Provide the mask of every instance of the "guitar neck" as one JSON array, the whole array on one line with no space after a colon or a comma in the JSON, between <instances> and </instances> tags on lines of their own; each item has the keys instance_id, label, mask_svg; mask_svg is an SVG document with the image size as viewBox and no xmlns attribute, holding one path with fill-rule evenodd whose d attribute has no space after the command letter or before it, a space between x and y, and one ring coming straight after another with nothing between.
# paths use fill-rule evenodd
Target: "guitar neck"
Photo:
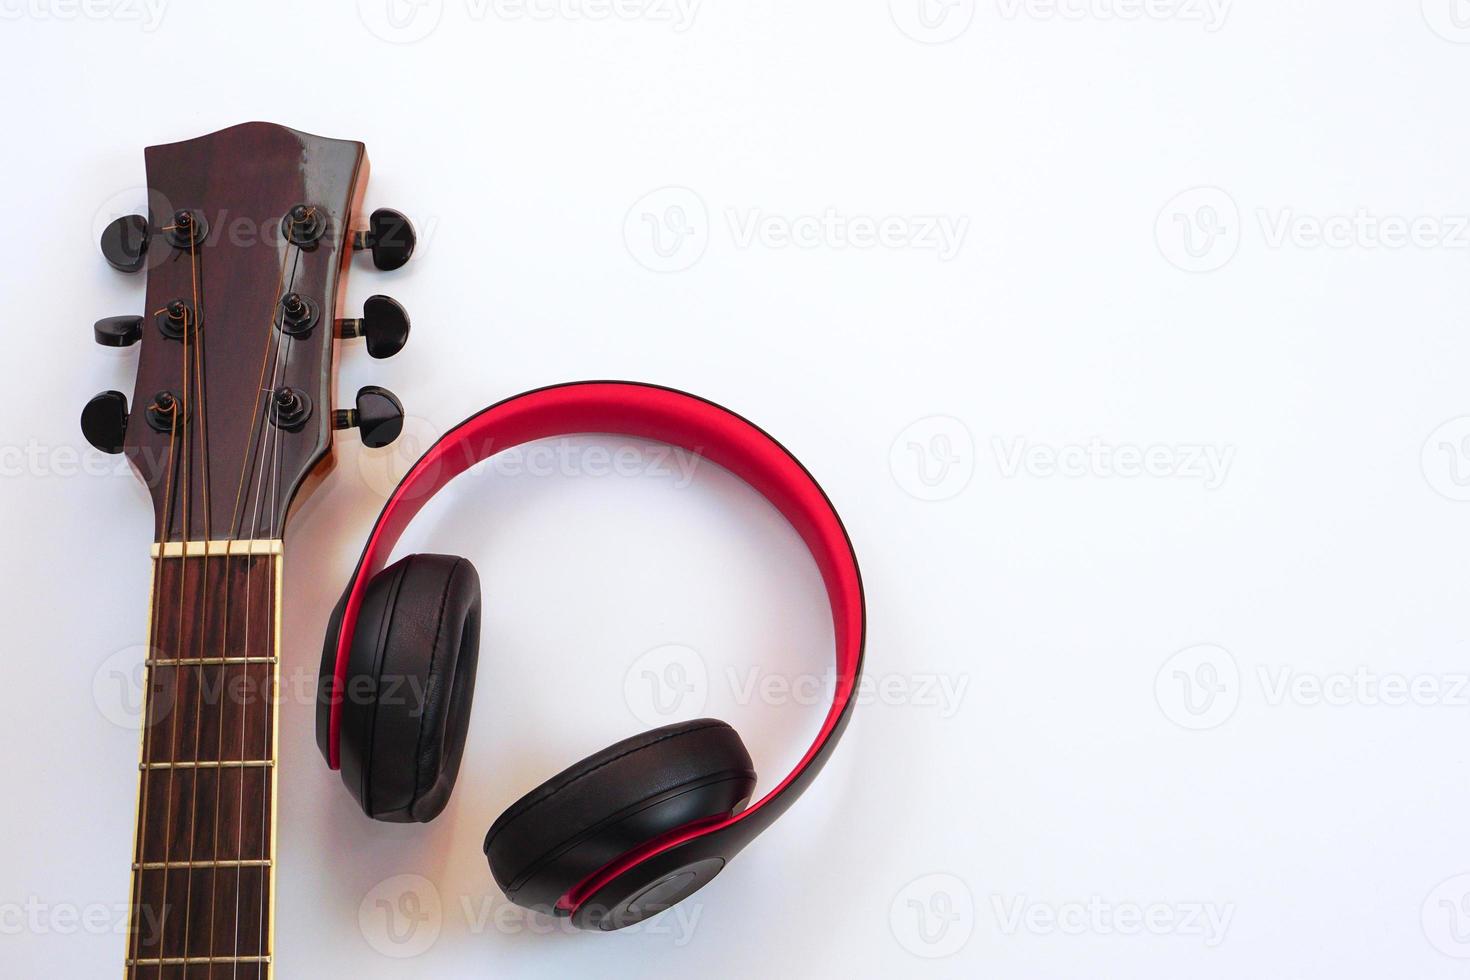
<instances>
[{"instance_id":1,"label":"guitar neck","mask_svg":"<svg viewBox=\"0 0 1470 980\"><path fill-rule=\"evenodd\" d=\"M279 678L281 549L280 541L172 542L154 548L149 645L131 895L132 910L125 978L203 978L228 976L234 980L263 980L272 976Z\"/></svg>"}]
</instances>

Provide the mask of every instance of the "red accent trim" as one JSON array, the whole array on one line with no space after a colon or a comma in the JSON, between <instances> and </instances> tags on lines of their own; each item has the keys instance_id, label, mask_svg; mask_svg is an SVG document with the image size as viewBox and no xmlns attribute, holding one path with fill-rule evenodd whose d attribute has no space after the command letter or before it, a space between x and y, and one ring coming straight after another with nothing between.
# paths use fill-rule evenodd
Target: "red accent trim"
<instances>
[{"instance_id":1,"label":"red accent trim","mask_svg":"<svg viewBox=\"0 0 1470 980\"><path fill-rule=\"evenodd\" d=\"M730 818L681 829L615 861L573 889L559 904L571 909L615 877L654 854L747 818L777 796L805 769L833 731L854 690L863 642L864 607L858 567L841 521L815 480L790 453L758 427L729 411L697 397L661 387L621 382L588 382L541 389L508 399L477 414L441 437L404 477L380 513L351 583L339 633L335 664L336 691L343 690L352 634L368 581L383 567L404 529L427 501L459 473L499 452L538 439L577 433L611 433L649 439L674 445L714 462L742 478L785 516L810 550L826 585L833 613L837 678L834 701L814 742L793 771L756 803ZM341 698L335 698L331 707L329 737L331 768L340 767Z\"/></svg>"}]
</instances>

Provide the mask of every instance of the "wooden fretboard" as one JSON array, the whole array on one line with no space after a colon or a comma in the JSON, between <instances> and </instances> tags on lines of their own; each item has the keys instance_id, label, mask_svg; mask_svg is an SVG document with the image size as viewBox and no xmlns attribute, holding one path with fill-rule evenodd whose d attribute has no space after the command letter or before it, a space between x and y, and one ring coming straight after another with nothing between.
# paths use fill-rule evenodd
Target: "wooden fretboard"
<instances>
[{"instance_id":1,"label":"wooden fretboard","mask_svg":"<svg viewBox=\"0 0 1470 980\"><path fill-rule=\"evenodd\" d=\"M274 885L279 627L281 560L279 542L173 544L155 549L150 636L131 898L132 909L125 978L169 978L173 980L263 980L272 976Z\"/></svg>"}]
</instances>

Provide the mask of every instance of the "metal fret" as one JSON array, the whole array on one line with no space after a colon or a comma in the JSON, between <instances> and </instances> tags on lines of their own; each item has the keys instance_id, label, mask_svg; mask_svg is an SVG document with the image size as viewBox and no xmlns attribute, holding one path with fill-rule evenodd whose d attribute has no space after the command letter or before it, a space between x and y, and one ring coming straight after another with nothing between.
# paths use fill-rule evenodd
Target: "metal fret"
<instances>
[{"instance_id":1,"label":"metal fret","mask_svg":"<svg viewBox=\"0 0 1470 980\"><path fill-rule=\"evenodd\" d=\"M270 672L240 671L277 689L280 682L282 559L279 550L257 552L238 561L213 560L198 548L186 555L177 541L173 552L156 556L149 631L157 658L145 660L147 669L176 667L176 674L152 674L148 703L177 676L184 685L162 704L162 723L142 725L139 789L134 853L129 864L133 880L126 976L154 978L154 970L198 964L259 964L246 971L251 980L273 977L280 697L270 696L239 703L206 696L212 677L232 678L229 665L263 665ZM244 902L250 935L186 926L191 907L195 923L212 922L216 889L224 902ZM190 598L181 617L174 603L182 592ZM208 725L205 744L199 744L196 726ZM212 759L208 756L237 754L245 759ZM188 773L177 787L172 775Z\"/></svg>"},{"instance_id":2,"label":"metal fret","mask_svg":"<svg viewBox=\"0 0 1470 980\"><path fill-rule=\"evenodd\" d=\"M270 964L273 959L269 956L216 956L204 957L193 956L189 957L177 957L130 959L125 962L128 967L141 966L158 966L222 963L253 963Z\"/></svg>"},{"instance_id":3,"label":"metal fret","mask_svg":"<svg viewBox=\"0 0 1470 980\"><path fill-rule=\"evenodd\" d=\"M234 768L270 768L275 766L275 760L229 760L217 761L205 760L203 761L153 762L140 764L140 770L154 770Z\"/></svg>"},{"instance_id":4,"label":"metal fret","mask_svg":"<svg viewBox=\"0 0 1470 980\"><path fill-rule=\"evenodd\" d=\"M279 661L277 657L245 657L173 658L145 660L145 666L172 667L194 665L250 664L275 664Z\"/></svg>"},{"instance_id":5,"label":"metal fret","mask_svg":"<svg viewBox=\"0 0 1470 980\"><path fill-rule=\"evenodd\" d=\"M158 870L206 868L235 868L272 867L274 862L268 859L258 859L254 860L231 860L154 862L134 863L131 867L135 870Z\"/></svg>"}]
</instances>

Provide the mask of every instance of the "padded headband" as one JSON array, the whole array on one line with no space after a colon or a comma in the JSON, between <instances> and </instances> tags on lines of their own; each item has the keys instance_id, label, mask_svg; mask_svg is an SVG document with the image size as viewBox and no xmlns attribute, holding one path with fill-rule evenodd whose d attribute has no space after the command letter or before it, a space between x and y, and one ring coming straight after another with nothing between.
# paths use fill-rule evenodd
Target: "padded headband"
<instances>
[{"instance_id":1,"label":"padded headband","mask_svg":"<svg viewBox=\"0 0 1470 980\"><path fill-rule=\"evenodd\" d=\"M743 479L782 513L809 548L824 581L832 610L836 651L836 681L833 702L818 735L795 769L764 797L720 826L751 818L795 784L793 794L745 829L754 830L770 821L808 784L814 762L820 765L847 720L861 667L865 629L865 605L859 569L846 530L826 495L802 464L772 437L747 420L711 402L683 392L647 384L595 381L559 385L530 391L488 407L443 435L411 468L382 508L349 584L337 634L334 665L322 664L330 710L325 749L332 769L340 768L341 698L353 632L369 580L382 569L405 528L427 501L456 475L499 452L542 438L585 433L605 433L648 439L676 446L717 464Z\"/></svg>"}]
</instances>

